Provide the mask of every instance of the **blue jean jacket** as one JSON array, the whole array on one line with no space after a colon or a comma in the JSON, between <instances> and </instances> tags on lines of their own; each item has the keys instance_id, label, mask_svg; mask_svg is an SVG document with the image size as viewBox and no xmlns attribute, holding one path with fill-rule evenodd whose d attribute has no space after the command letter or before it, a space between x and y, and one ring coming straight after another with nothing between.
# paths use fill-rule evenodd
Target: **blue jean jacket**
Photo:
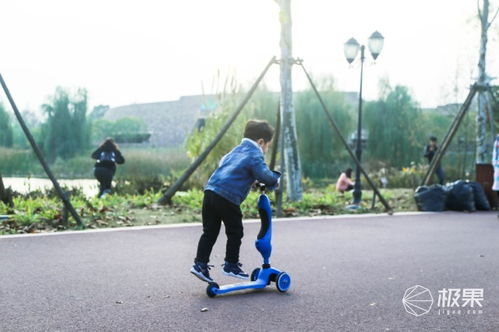
<instances>
[{"instance_id":1,"label":"blue jean jacket","mask_svg":"<svg viewBox=\"0 0 499 332\"><path fill-rule=\"evenodd\" d=\"M244 138L240 145L236 146L233 150L223 157L218 167L209 179L205 189L212 191L236 205L240 205L246 198L255 180L265 184L268 190L273 190L277 187L279 180L281 174L268 168L265 162L263 153L256 143Z\"/></svg>"}]
</instances>

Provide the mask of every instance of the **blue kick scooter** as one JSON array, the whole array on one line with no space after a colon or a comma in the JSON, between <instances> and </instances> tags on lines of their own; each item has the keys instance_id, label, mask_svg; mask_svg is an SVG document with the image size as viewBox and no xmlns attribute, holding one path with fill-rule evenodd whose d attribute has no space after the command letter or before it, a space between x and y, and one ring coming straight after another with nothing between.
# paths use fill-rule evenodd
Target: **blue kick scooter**
<instances>
[{"instance_id":1,"label":"blue kick scooter","mask_svg":"<svg viewBox=\"0 0 499 332\"><path fill-rule=\"evenodd\" d=\"M286 292L289 288L291 284L291 277L286 273L272 267L269 262L272 249L271 241L272 231L272 211L269 198L265 193L265 185L259 184L262 193L259 198L257 207L258 206L261 223L261 227L255 243L257 249L263 257L263 263L262 268L257 268L253 270L250 276L250 282L219 286L216 282L209 283L206 294L210 297L235 291L249 289L260 289L264 288L272 282L275 282L277 289L281 292Z\"/></svg>"}]
</instances>

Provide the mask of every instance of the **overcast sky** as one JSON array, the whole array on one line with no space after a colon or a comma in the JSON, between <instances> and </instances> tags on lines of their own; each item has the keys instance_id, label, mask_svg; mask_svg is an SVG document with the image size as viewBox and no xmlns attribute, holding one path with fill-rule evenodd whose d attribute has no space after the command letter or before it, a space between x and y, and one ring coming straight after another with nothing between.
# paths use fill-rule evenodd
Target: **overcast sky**
<instances>
[{"instance_id":1,"label":"overcast sky","mask_svg":"<svg viewBox=\"0 0 499 332\"><path fill-rule=\"evenodd\" d=\"M58 85L70 88L83 87L89 90L90 105L107 104L113 106L136 103L172 100L184 95L198 94L216 92L211 83L219 70L224 75L231 73L243 84L251 84L271 57L279 54L279 36L278 5L272 0L143 0L139 1L79 0L0 0L0 69L20 108L37 110ZM359 65L349 66L343 56L343 43L352 36L364 43L373 31L379 30L385 37L385 46L377 62L367 61L365 71L365 95L367 99L377 98L379 78L388 78L392 85L403 84L408 86L422 106L428 107L448 102L463 101L467 87L475 76L478 57L479 32L475 0L354 0L344 1L322 0L292 0L294 57L304 58L306 67L315 77L333 75L339 90L357 91L359 82ZM490 34L488 69L490 76L499 76L499 61L498 20ZM274 90L279 90L277 66L267 74L266 84ZM296 68L293 75L295 91L308 87L303 74ZM499 6L499 0L491 0L493 7ZM459 96L452 92L457 85ZM6 102L2 92L0 99Z\"/></svg>"}]
</instances>

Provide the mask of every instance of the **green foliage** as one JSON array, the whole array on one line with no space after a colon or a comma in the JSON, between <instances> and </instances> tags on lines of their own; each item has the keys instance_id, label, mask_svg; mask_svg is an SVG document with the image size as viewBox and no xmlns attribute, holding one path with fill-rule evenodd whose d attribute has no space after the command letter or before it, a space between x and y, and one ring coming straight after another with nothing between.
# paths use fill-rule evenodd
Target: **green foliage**
<instances>
[{"instance_id":1,"label":"green foliage","mask_svg":"<svg viewBox=\"0 0 499 332\"><path fill-rule=\"evenodd\" d=\"M420 160L424 145L426 142L425 128L421 126L421 113L416 102L412 99L407 88L402 86L397 86L393 89L390 89L386 95L377 101L366 103L365 110L365 122L369 135L367 153L368 158L387 162L391 165L397 167L401 167L410 163L415 160Z\"/></svg>"},{"instance_id":2,"label":"green foliage","mask_svg":"<svg viewBox=\"0 0 499 332\"><path fill-rule=\"evenodd\" d=\"M70 96L69 92L59 87L51 98L50 103L42 106L44 111L47 116L47 121L42 125L41 142L45 155L51 163L58 157L67 159L83 152L89 145L89 127L86 120L87 104L87 92L83 89L79 89L74 96Z\"/></svg>"},{"instance_id":3,"label":"green foliage","mask_svg":"<svg viewBox=\"0 0 499 332\"><path fill-rule=\"evenodd\" d=\"M0 147L0 154L1 158L0 167L0 173L5 176L23 176L31 174L41 174L43 171L40 165L35 158L34 154L31 150L23 149L16 149L4 148Z\"/></svg>"},{"instance_id":4,"label":"green foliage","mask_svg":"<svg viewBox=\"0 0 499 332\"><path fill-rule=\"evenodd\" d=\"M12 147L13 143L13 130L9 115L8 114L5 109L2 103L0 103L0 146L8 147Z\"/></svg>"},{"instance_id":5,"label":"green foliage","mask_svg":"<svg viewBox=\"0 0 499 332\"><path fill-rule=\"evenodd\" d=\"M193 211L197 213L201 212L202 203L204 195L203 191L198 189L195 189L184 192L178 192L172 199L173 204L181 206Z\"/></svg>"},{"instance_id":6,"label":"green foliage","mask_svg":"<svg viewBox=\"0 0 499 332\"><path fill-rule=\"evenodd\" d=\"M182 170L188 166L189 162L188 158L185 152L181 149L149 148L151 149L129 148L121 149L121 150L126 160L125 164L117 166L117 177L131 178L140 177L150 177L161 176L168 177L177 171Z\"/></svg>"},{"instance_id":7,"label":"green foliage","mask_svg":"<svg viewBox=\"0 0 499 332\"><path fill-rule=\"evenodd\" d=\"M491 104L492 113L494 120L494 121L496 128L499 127L499 86L496 85L491 87L492 93Z\"/></svg>"},{"instance_id":8,"label":"green foliage","mask_svg":"<svg viewBox=\"0 0 499 332\"><path fill-rule=\"evenodd\" d=\"M423 156L425 147L430 136L436 136L441 144L456 114L458 109L453 113L444 113L439 110L420 110L417 104L411 96L406 87L398 86L394 88L385 85L385 95L375 102L366 102L365 113L365 127L369 132L369 138L363 161L367 163L371 170L394 167L399 170L408 165L426 165L427 161ZM475 130L475 113L470 109L445 154L442 164L446 173L446 178L453 179L465 178L474 172ZM400 186L405 187L409 186L407 181L400 179Z\"/></svg>"},{"instance_id":9,"label":"green foliage","mask_svg":"<svg viewBox=\"0 0 499 332\"><path fill-rule=\"evenodd\" d=\"M336 134L332 128L317 98L312 90L309 90L295 94L295 107L299 152L301 160L303 176L306 177L316 178L333 177L340 173L347 165L351 165L350 157ZM342 132L343 137L347 137L354 127L354 120L351 108L345 101L343 94L335 91L333 82L330 79L321 81L318 88L322 91L321 95L325 102L332 116Z\"/></svg>"},{"instance_id":10,"label":"green foliage","mask_svg":"<svg viewBox=\"0 0 499 332\"><path fill-rule=\"evenodd\" d=\"M41 124L37 116L33 112L24 110L20 113L26 125L30 131L36 142L40 142L41 132ZM26 137L24 132L16 119L13 124L13 147L23 149L32 149Z\"/></svg>"}]
</instances>

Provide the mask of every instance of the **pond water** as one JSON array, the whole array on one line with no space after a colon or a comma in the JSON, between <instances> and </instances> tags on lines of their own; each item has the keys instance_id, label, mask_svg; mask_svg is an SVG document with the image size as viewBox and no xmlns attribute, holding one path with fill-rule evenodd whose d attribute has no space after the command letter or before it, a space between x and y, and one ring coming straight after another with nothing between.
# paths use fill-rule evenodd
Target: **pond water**
<instances>
[{"instance_id":1,"label":"pond water","mask_svg":"<svg viewBox=\"0 0 499 332\"><path fill-rule=\"evenodd\" d=\"M52 183L49 179L37 178L6 177L3 177L3 181L6 188L11 187L15 191L22 193L27 193L34 190L41 189L41 190L53 187ZM58 181L61 186L74 187L80 187L85 194L85 195L89 197L97 194L98 190L98 182L94 179L58 179Z\"/></svg>"}]
</instances>

